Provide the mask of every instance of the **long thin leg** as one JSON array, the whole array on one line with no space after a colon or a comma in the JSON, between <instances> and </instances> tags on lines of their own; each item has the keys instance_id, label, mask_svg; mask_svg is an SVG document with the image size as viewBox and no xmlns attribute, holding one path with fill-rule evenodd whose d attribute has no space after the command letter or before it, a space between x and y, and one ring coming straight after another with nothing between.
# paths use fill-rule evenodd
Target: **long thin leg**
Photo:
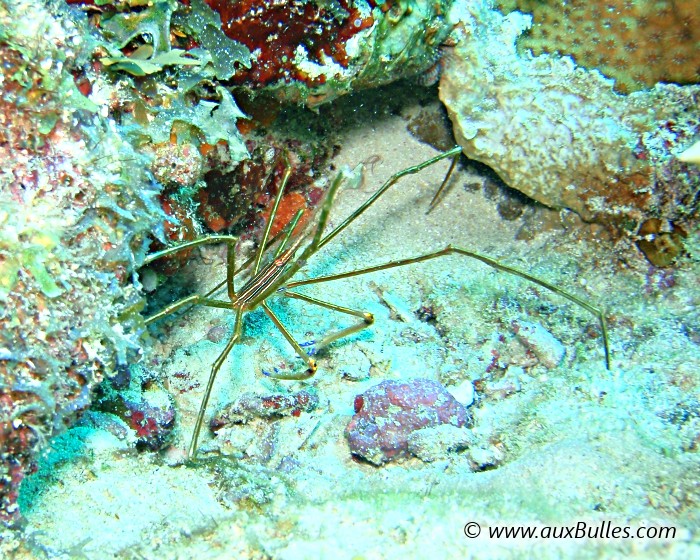
<instances>
[{"instance_id":1,"label":"long thin leg","mask_svg":"<svg viewBox=\"0 0 700 560\"><path fill-rule=\"evenodd\" d=\"M251 265L257 255L249 258L238 268L235 267L235 243L239 237L224 235L211 235L192 242L171 247L160 252L149 255L147 264L159 258L193 246L209 243L227 242L227 277L203 295L191 295L172 303L156 314L145 319L145 325L150 324L178 310L187 305L206 305L212 307L231 309L230 303L217 300L208 299L226 284L227 286L228 296L231 301L235 299L234 278L237 274ZM284 232L285 236L277 251L276 258L286 245L303 213L300 209L282 233L275 236L266 244L265 250L274 244Z\"/></svg>"},{"instance_id":2,"label":"long thin leg","mask_svg":"<svg viewBox=\"0 0 700 560\"><path fill-rule=\"evenodd\" d=\"M361 318L360 322L335 332L330 333L318 342L313 344L315 349L319 350L338 339L351 335L368 327L374 323L374 316L368 312L352 309L335 304L327 302L301 294L293 292L285 291L283 295L290 298L297 299L322 307Z\"/></svg>"},{"instance_id":3,"label":"long thin leg","mask_svg":"<svg viewBox=\"0 0 700 560\"><path fill-rule=\"evenodd\" d=\"M234 325L233 333L226 346L214 363L205 389L205 393L200 406L188 452L188 458L193 459L196 455L198 440L204 420L206 410L216 376L233 347L236 343L240 336L242 328L242 316L243 312L242 308L238 308L236 313Z\"/></svg>"},{"instance_id":4,"label":"long thin leg","mask_svg":"<svg viewBox=\"0 0 700 560\"><path fill-rule=\"evenodd\" d=\"M277 259L282 253L287 246L296 226L301 218L305 210L301 209L296 212L296 213L292 219L287 225L284 232L285 236L279 245L274 255L273 259Z\"/></svg>"},{"instance_id":5,"label":"long thin leg","mask_svg":"<svg viewBox=\"0 0 700 560\"><path fill-rule=\"evenodd\" d=\"M453 161L443 182L431 204L431 209L435 202L436 198L443 189L449 179L461 151L460 146L456 146L450 150L422 163L399 172L390 177L374 195L330 233L326 237L322 237L328 220L335 195L343 181L343 175L339 174L332 183L320 212L314 235L311 241L297 260L292 263L285 274L285 278L291 278L307 261L313 255L324 245L329 242L369 207L385 192L403 176L416 173L445 158L452 157ZM270 228L278 207L290 170L288 169L284 177L260 246L254 258L255 264L253 275L258 271L263 253L275 240L279 234L271 242L267 242ZM292 226L286 233L286 237L276 252L275 259L279 256L289 239L298 220L295 215ZM205 297L212 295L222 287L225 282L221 282L206 294ZM232 274L235 274L247 267L251 261L250 259Z\"/></svg>"},{"instance_id":6,"label":"long thin leg","mask_svg":"<svg viewBox=\"0 0 700 560\"><path fill-rule=\"evenodd\" d=\"M227 284L229 298L232 302L235 297L233 278L235 274L235 246L239 238L231 235L212 235L175 245L149 255L144 260L144 266L160 258L188 249L202 245L225 242L227 246L227 278L214 289L202 296L196 294L188 296L170 304L154 315L145 319L145 324L147 325L186 306L199 304L213 307L226 308L230 309L230 303L209 299L211 295L225 284Z\"/></svg>"},{"instance_id":7,"label":"long thin leg","mask_svg":"<svg viewBox=\"0 0 700 560\"><path fill-rule=\"evenodd\" d=\"M236 296L234 284L235 268L235 244L227 244L227 275L226 279L227 289L227 293L228 297L231 302L235 301Z\"/></svg>"},{"instance_id":8,"label":"long thin leg","mask_svg":"<svg viewBox=\"0 0 700 560\"><path fill-rule=\"evenodd\" d=\"M432 199L426 212L426 214L430 213L435 207L439 201L444 190L447 185L452 174L455 168L461 154L461 150L453 156L451 164L449 169L442 183L436 192Z\"/></svg>"},{"instance_id":9,"label":"long thin leg","mask_svg":"<svg viewBox=\"0 0 700 560\"><path fill-rule=\"evenodd\" d=\"M276 197L262 237L258 251L256 255L254 268L252 274L255 275L259 270L263 254L266 247L268 238L282 198L289 178L291 174L291 167L287 165Z\"/></svg>"},{"instance_id":10,"label":"long thin leg","mask_svg":"<svg viewBox=\"0 0 700 560\"><path fill-rule=\"evenodd\" d=\"M183 307L190 305L199 305L230 310L232 309L232 305L230 301L225 301L212 299L195 294L193 294L172 303L161 310L157 313L145 319L144 323L148 325L160 319L177 311Z\"/></svg>"},{"instance_id":11,"label":"long thin leg","mask_svg":"<svg viewBox=\"0 0 700 560\"><path fill-rule=\"evenodd\" d=\"M325 200L321 208L318 221L316 227L312 240L304 249L301 254L288 267L284 273L284 276L278 280L283 284L285 280L292 277L305 265L308 260L318 249L318 245L320 241L327 222L335 195L338 189L343 182L344 178L342 174L338 174L329 188L327 192Z\"/></svg>"},{"instance_id":12,"label":"long thin leg","mask_svg":"<svg viewBox=\"0 0 700 560\"><path fill-rule=\"evenodd\" d=\"M308 368L305 372L297 374L280 375L276 374L270 376L275 378L289 380L299 380L306 379L314 375L317 369L316 363L301 347L291 335L267 304L264 301L261 305L266 313L296 352L306 363Z\"/></svg>"},{"instance_id":13,"label":"long thin leg","mask_svg":"<svg viewBox=\"0 0 700 560\"><path fill-rule=\"evenodd\" d=\"M383 264L347 272L290 282L285 287L290 288L342 279L420 262L452 254L458 254L478 260L491 267L501 271L521 277L571 301L577 305L587 310L598 318L602 334L606 367L610 371L610 357L608 333L605 317L601 309L561 288L517 268L505 265L491 258L469 250L449 245L441 250L415 257L392 261Z\"/></svg>"},{"instance_id":14,"label":"long thin leg","mask_svg":"<svg viewBox=\"0 0 700 560\"><path fill-rule=\"evenodd\" d=\"M398 172L393 175L364 203L339 225L321 240L317 243L316 250L318 250L329 242L349 225L366 210L382 195L399 180L406 175L415 174L441 160L450 157L457 158L463 149L459 145L426 161ZM454 167L455 163L453 162L444 181L438 192L438 194L444 187Z\"/></svg>"},{"instance_id":15,"label":"long thin leg","mask_svg":"<svg viewBox=\"0 0 700 560\"><path fill-rule=\"evenodd\" d=\"M180 243L166 248L160 251L155 252L146 256L143 263L144 266L158 259L175 253L187 249L193 248L201 245L225 242L230 246L235 244L239 239L237 236L227 235L210 235L191 241Z\"/></svg>"}]
</instances>

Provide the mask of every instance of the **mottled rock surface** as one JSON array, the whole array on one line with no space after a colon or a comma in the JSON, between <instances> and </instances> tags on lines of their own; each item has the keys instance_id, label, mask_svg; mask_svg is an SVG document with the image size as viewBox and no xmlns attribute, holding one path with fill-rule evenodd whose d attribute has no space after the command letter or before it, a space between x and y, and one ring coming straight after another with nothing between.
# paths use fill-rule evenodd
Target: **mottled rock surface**
<instances>
[{"instance_id":1,"label":"mottled rock surface","mask_svg":"<svg viewBox=\"0 0 700 560\"><path fill-rule=\"evenodd\" d=\"M452 426L461 427L471 423L471 416L465 407L460 403L439 383L426 379L415 379L407 381L399 381L389 380L381 382L355 398L355 414L345 430L345 434L353 454L375 465L381 465L395 459L409 455L409 438L419 430L447 424Z\"/></svg>"},{"instance_id":2,"label":"mottled rock surface","mask_svg":"<svg viewBox=\"0 0 700 560\"><path fill-rule=\"evenodd\" d=\"M516 42L532 25L531 16L517 12L503 16L488 0L478 1L456 4L450 14L455 26L456 46L447 50L439 95L445 104L454 126L455 136L467 156L491 166L509 186L548 206L573 210L586 220L607 223L635 231L643 220L652 217L681 222L690 219L697 208L697 194L700 189L699 171L675 157L692 144L700 126L697 104L700 85L656 84L653 88L622 96L614 90L615 82L596 70L578 66L572 58L545 54L535 57L516 48Z\"/></svg>"},{"instance_id":3,"label":"mottled rock surface","mask_svg":"<svg viewBox=\"0 0 700 560\"><path fill-rule=\"evenodd\" d=\"M19 518L17 497L20 481L35 469L36 459L48 440L72 424L89 405L94 387L119 364L138 354L141 297L131 279L131 271L146 252L146 236L163 220L155 189L145 170L147 160L120 136L118 128L80 89L90 53L84 19L70 15L63 4L0 0L0 172L0 521L13 522Z\"/></svg>"}]
</instances>

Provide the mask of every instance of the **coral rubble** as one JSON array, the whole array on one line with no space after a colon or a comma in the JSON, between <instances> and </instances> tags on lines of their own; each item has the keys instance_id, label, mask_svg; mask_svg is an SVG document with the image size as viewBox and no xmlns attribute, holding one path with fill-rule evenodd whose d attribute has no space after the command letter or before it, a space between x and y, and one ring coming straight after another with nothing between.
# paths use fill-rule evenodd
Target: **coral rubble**
<instances>
[{"instance_id":1,"label":"coral rubble","mask_svg":"<svg viewBox=\"0 0 700 560\"><path fill-rule=\"evenodd\" d=\"M309 412L318 407L319 399L314 389L303 389L294 393L278 393L262 395L251 393L244 393L235 401L224 406L212 421L211 425L213 429L219 429L224 426L236 423L246 423L252 419L259 418L267 419L288 416L298 417L302 412Z\"/></svg>"},{"instance_id":2,"label":"coral rubble","mask_svg":"<svg viewBox=\"0 0 700 560\"><path fill-rule=\"evenodd\" d=\"M697 169L678 161L677 155L691 144L700 126L698 107L699 85L656 84L654 88L625 95L614 92L614 81L603 76L600 72L582 67L569 57L545 54L538 56L518 52L516 41L532 24L532 17L516 12L503 16L489 0L455 4L450 16L455 26L456 45L444 58L444 70L440 85L440 94L453 122L456 136L466 155L489 165L512 187L551 207L572 209L587 220L611 223L628 230L635 230L644 219L654 217L679 222L689 219L696 210L700 180Z\"/></svg>"},{"instance_id":3,"label":"coral rubble","mask_svg":"<svg viewBox=\"0 0 700 560\"><path fill-rule=\"evenodd\" d=\"M175 423L175 407L171 395L159 385L153 372L135 365L128 368L118 368L116 375L108 379L98 388L91 411L102 411L114 416L113 423L118 424L120 419L124 426L132 431L137 448L156 451L169 442Z\"/></svg>"}]
</instances>

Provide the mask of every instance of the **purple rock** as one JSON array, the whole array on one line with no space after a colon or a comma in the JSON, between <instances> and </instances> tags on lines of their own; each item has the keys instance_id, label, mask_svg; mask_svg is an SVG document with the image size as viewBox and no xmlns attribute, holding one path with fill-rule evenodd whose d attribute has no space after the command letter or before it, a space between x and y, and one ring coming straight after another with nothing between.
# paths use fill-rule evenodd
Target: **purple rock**
<instances>
[{"instance_id":1,"label":"purple rock","mask_svg":"<svg viewBox=\"0 0 700 560\"><path fill-rule=\"evenodd\" d=\"M465 407L460 403L439 383L426 379L414 379L406 381L397 381L389 380L381 382L355 398L354 406L356 412L346 428L345 434L353 454L376 465L381 465L397 458L409 455L408 446L408 439L411 434L420 429L445 424L461 427L471 423L471 416Z\"/></svg>"}]
</instances>

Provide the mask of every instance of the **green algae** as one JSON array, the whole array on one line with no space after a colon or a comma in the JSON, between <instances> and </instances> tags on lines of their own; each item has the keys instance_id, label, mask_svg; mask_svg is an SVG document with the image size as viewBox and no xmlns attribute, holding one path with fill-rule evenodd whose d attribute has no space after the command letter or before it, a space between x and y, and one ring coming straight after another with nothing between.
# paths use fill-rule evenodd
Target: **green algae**
<instances>
[{"instance_id":1,"label":"green algae","mask_svg":"<svg viewBox=\"0 0 700 560\"><path fill-rule=\"evenodd\" d=\"M58 287L46 265L56 261L52 254L60 238L60 230L44 230L44 224L34 222L28 219L19 221L11 218L24 215L17 204L9 200L0 200L0 300L5 300L16 284L21 270L27 270L34 278L42 292L48 297L56 297L64 291Z\"/></svg>"},{"instance_id":2,"label":"green algae","mask_svg":"<svg viewBox=\"0 0 700 560\"><path fill-rule=\"evenodd\" d=\"M116 13L104 19L94 33L100 37L95 44L109 53L99 59L111 71L125 106L134 108L119 115L122 122L120 130L135 146L169 143L172 131L177 130L178 142L182 135L213 145L222 141L227 144L233 161L240 161L248 156L243 139L236 126L236 121L245 116L238 108L230 92L221 86L214 86L219 102L202 98L199 86L212 80L230 78L238 65L250 66L251 54L245 46L226 37L221 29L220 16L200 0L191 2L189 11L173 0L169 0L149 5L139 12ZM193 37L202 47L188 50L171 48L169 39L171 27L182 29ZM127 55L120 50L129 45L139 45ZM133 77L145 79L136 82Z\"/></svg>"},{"instance_id":3,"label":"green algae","mask_svg":"<svg viewBox=\"0 0 700 560\"><path fill-rule=\"evenodd\" d=\"M126 72L134 76L139 77L159 72L168 66L199 66L202 62L195 58L189 56L185 56L186 51L179 49L174 49L167 52L161 53L150 58L141 58L133 55L128 57L120 54L116 51L109 57L104 57L100 59L105 66L114 70Z\"/></svg>"},{"instance_id":4,"label":"green algae","mask_svg":"<svg viewBox=\"0 0 700 560\"><path fill-rule=\"evenodd\" d=\"M251 53L245 45L226 36L222 30L222 24L219 14L206 5L203 0L191 0L190 5L192 10L187 14L177 14L173 21L175 25L180 27L193 37L207 53L214 71L214 76L218 79L225 80L230 78L236 71L238 64L250 69L251 61Z\"/></svg>"},{"instance_id":5,"label":"green algae","mask_svg":"<svg viewBox=\"0 0 700 560\"><path fill-rule=\"evenodd\" d=\"M202 99L194 105L188 104L180 95L171 99L172 107L158 111L151 124L139 132L149 135L152 141L156 143L168 141L173 125L180 123L194 127L201 132L204 141L213 145L220 141L224 141L228 143L232 156L241 159L248 155L242 137L235 125L236 120L245 116L236 105L231 94L224 87L218 87L217 92L221 98L219 103Z\"/></svg>"},{"instance_id":6,"label":"green algae","mask_svg":"<svg viewBox=\"0 0 700 560\"><path fill-rule=\"evenodd\" d=\"M104 45L110 55L100 60L112 70L125 72L134 76L143 76L157 73L169 66L202 66L198 82L205 77L214 77L221 80L229 79L235 72L238 64L249 69L252 55L245 45L226 36L223 31L220 16L200 0L193 0L188 11L178 2L168 0L154 3L139 12L116 13L105 17L100 24L100 29L106 41ZM171 49L170 42L171 26L182 29L202 46L187 52L181 49ZM150 49L145 49L143 44L127 56L119 50L138 40L144 40Z\"/></svg>"},{"instance_id":7,"label":"green algae","mask_svg":"<svg viewBox=\"0 0 700 560\"><path fill-rule=\"evenodd\" d=\"M107 39L115 42L118 48L122 48L136 38L141 37L148 37L156 53L162 53L170 50L170 23L172 15L179 4L173 0L157 1L147 8L139 12L132 11L125 13L116 13L109 17L105 17L99 24Z\"/></svg>"}]
</instances>

